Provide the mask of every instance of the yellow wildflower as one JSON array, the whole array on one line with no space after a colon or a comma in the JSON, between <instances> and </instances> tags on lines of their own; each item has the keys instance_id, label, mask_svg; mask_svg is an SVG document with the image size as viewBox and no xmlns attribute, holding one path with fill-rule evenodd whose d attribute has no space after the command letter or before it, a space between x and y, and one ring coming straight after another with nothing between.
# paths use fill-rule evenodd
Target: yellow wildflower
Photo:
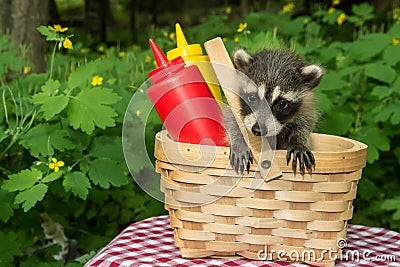
<instances>
[{"instance_id":1,"label":"yellow wildflower","mask_svg":"<svg viewBox=\"0 0 400 267\"><path fill-rule=\"evenodd\" d=\"M169 40L170 38L173 42L175 39L175 33L170 33L169 36Z\"/></svg>"},{"instance_id":2,"label":"yellow wildflower","mask_svg":"<svg viewBox=\"0 0 400 267\"><path fill-rule=\"evenodd\" d=\"M337 23L338 25L342 25L343 23L346 19L346 15L345 13L341 13L338 17L337 19Z\"/></svg>"},{"instance_id":3,"label":"yellow wildflower","mask_svg":"<svg viewBox=\"0 0 400 267\"><path fill-rule=\"evenodd\" d=\"M340 0L333 0L332 3L333 6L335 6L339 4L340 4Z\"/></svg>"},{"instance_id":4,"label":"yellow wildflower","mask_svg":"<svg viewBox=\"0 0 400 267\"><path fill-rule=\"evenodd\" d=\"M124 51L120 51L118 54L118 57L122 58L123 57L124 57L126 53Z\"/></svg>"},{"instance_id":5,"label":"yellow wildflower","mask_svg":"<svg viewBox=\"0 0 400 267\"><path fill-rule=\"evenodd\" d=\"M72 43L70 39L69 38L65 38L64 42L63 43L63 47L67 49L72 49L73 45L72 47Z\"/></svg>"},{"instance_id":6,"label":"yellow wildflower","mask_svg":"<svg viewBox=\"0 0 400 267\"><path fill-rule=\"evenodd\" d=\"M399 44L400 43L400 39L398 39L395 37L390 38L392 39L392 45L394 45L394 46Z\"/></svg>"},{"instance_id":7,"label":"yellow wildflower","mask_svg":"<svg viewBox=\"0 0 400 267\"><path fill-rule=\"evenodd\" d=\"M400 15L400 8L395 8L393 11L393 19L395 20L399 19Z\"/></svg>"},{"instance_id":8,"label":"yellow wildflower","mask_svg":"<svg viewBox=\"0 0 400 267\"><path fill-rule=\"evenodd\" d=\"M62 167L66 164L62 161L59 161L55 158L54 157L50 160L53 162L49 164L49 168L52 169L54 169L54 172L58 172L61 166Z\"/></svg>"},{"instance_id":9,"label":"yellow wildflower","mask_svg":"<svg viewBox=\"0 0 400 267\"><path fill-rule=\"evenodd\" d=\"M282 9L284 13L286 13L291 11L295 8L295 4L292 2L290 3L289 3L285 5L284 5Z\"/></svg>"},{"instance_id":10,"label":"yellow wildflower","mask_svg":"<svg viewBox=\"0 0 400 267\"><path fill-rule=\"evenodd\" d=\"M31 67L27 66L26 65L23 69L23 73L25 74L29 74L31 71Z\"/></svg>"},{"instance_id":11,"label":"yellow wildflower","mask_svg":"<svg viewBox=\"0 0 400 267\"><path fill-rule=\"evenodd\" d=\"M80 52L83 53L87 53L88 51L88 49L86 48L80 48Z\"/></svg>"},{"instance_id":12,"label":"yellow wildflower","mask_svg":"<svg viewBox=\"0 0 400 267\"><path fill-rule=\"evenodd\" d=\"M136 116L138 116L139 117L141 113L142 112L138 109L137 111L136 109Z\"/></svg>"},{"instance_id":13,"label":"yellow wildflower","mask_svg":"<svg viewBox=\"0 0 400 267\"><path fill-rule=\"evenodd\" d=\"M163 33L163 37L167 38L168 36L168 32L164 31Z\"/></svg>"},{"instance_id":14,"label":"yellow wildflower","mask_svg":"<svg viewBox=\"0 0 400 267\"><path fill-rule=\"evenodd\" d=\"M104 52L105 49L104 46L103 47L102 45L98 47L98 51L100 52Z\"/></svg>"},{"instance_id":15,"label":"yellow wildflower","mask_svg":"<svg viewBox=\"0 0 400 267\"><path fill-rule=\"evenodd\" d=\"M308 19L304 19L303 22L303 24L308 24L309 22L309 20Z\"/></svg>"},{"instance_id":16,"label":"yellow wildflower","mask_svg":"<svg viewBox=\"0 0 400 267\"><path fill-rule=\"evenodd\" d=\"M92 86L95 86L102 85L103 77L96 75L92 78L92 83L91 81Z\"/></svg>"},{"instance_id":17,"label":"yellow wildflower","mask_svg":"<svg viewBox=\"0 0 400 267\"><path fill-rule=\"evenodd\" d=\"M225 38L224 36L222 39L223 42L226 42L227 40L226 36Z\"/></svg>"},{"instance_id":18,"label":"yellow wildflower","mask_svg":"<svg viewBox=\"0 0 400 267\"><path fill-rule=\"evenodd\" d=\"M58 32L62 32L60 33L67 31L68 29L68 27L66 27L62 28L59 24L54 24L52 28L51 25L49 28L54 31Z\"/></svg>"},{"instance_id":19,"label":"yellow wildflower","mask_svg":"<svg viewBox=\"0 0 400 267\"><path fill-rule=\"evenodd\" d=\"M235 43L238 43L239 42L239 38L237 37L235 37L234 40Z\"/></svg>"},{"instance_id":20,"label":"yellow wildflower","mask_svg":"<svg viewBox=\"0 0 400 267\"><path fill-rule=\"evenodd\" d=\"M158 65L156 61L154 59L153 64L155 67L156 69L158 66Z\"/></svg>"},{"instance_id":21,"label":"yellow wildflower","mask_svg":"<svg viewBox=\"0 0 400 267\"><path fill-rule=\"evenodd\" d=\"M231 6L227 6L225 9L226 14L231 14L232 10Z\"/></svg>"},{"instance_id":22,"label":"yellow wildflower","mask_svg":"<svg viewBox=\"0 0 400 267\"><path fill-rule=\"evenodd\" d=\"M331 7L330 9L329 7L328 14L331 14L335 12L337 10L333 7Z\"/></svg>"},{"instance_id":23,"label":"yellow wildflower","mask_svg":"<svg viewBox=\"0 0 400 267\"><path fill-rule=\"evenodd\" d=\"M144 61L147 63L149 63L150 62L152 58L148 55L147 54Z\"/></svg>"},{"instance_id":24,"label":"yellow wildflower","mask_svg":"<svg viewBox=\"0 0 400 267\"><path fill-rule=\"evenodd\" d=\"M243 30L247 28L247 23L240 23L238 26L237 32L240 32L238 33L245 31Z\"/></svg>"}]
</instances>

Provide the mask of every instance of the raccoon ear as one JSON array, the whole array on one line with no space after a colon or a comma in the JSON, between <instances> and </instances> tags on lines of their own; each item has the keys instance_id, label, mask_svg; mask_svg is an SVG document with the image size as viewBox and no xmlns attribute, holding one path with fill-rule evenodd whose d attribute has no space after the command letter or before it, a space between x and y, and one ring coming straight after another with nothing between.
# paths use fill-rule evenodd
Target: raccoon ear
<instances>
[{"instance_id":1,"label":"raccoon ear","mask_svg":"<svg viewBox=\"0 0 400 267\"><path fill-rule=\"evenodd\" d=\"M301 69L301 74L302 74L304 78L306 83L310 86L310 89L312 89L318 85L324 73L324 71L322 67L312 64L314 65L309 65L302 68Z\"/></svg>"},{"instance_id":2,"label":"raccoon ear","mask_svg":"<svg viewBox=\"0 0 400 267\"><path fill-rule=\"evenodd\" d=\"M249 69L251 63L253 59L252 56L243 49L239 49L235 51L233 55L233 61L236 68L237 69L245 73L247 73Z\"/></svg>"}]
</instances>

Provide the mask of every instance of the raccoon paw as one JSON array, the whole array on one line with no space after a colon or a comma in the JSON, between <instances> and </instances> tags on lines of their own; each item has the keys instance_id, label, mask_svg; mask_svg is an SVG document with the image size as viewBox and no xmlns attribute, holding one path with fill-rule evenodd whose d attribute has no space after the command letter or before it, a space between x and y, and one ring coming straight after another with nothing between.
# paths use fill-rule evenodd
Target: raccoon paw
<instances>
[{"instance_id":1,"label":"raccoon paw","mask_svg":"<svg viewBox=\"0 0 400 267\"><path fill-rule=\"evenodd\" d=\"M238 146L231 146L230 154L229 159L230 157L230 163L237 173L242 174L243 174L244 170L246 169L249 174L250 165L253 163L253 156L249 148L247 146L245 149L241 148Z\"/></svg>"},{"instance_id":2,"label":"raccoon paw","mask_svg":"<svg viewBox=\"0 0 400 267\"><path fill-rule=\"evenodd\" d=\"M291 159L291 155L293 154L292 168L295 173L296 171L297 165L297 161L298 161L301 174L305 174L305 169L306 167L309 172L312 172L312 167L314 166L315 168L315 160L314 156L310 150L304 147L303 149L299 148L292 148L288 149L286 159L287 159L287 163L288 165Z\"/></svg>"}]
</instances>

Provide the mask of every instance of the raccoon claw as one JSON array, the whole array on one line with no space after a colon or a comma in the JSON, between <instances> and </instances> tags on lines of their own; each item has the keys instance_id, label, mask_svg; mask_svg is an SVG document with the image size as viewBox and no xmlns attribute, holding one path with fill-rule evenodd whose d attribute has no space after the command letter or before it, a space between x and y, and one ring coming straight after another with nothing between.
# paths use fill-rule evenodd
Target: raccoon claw
<instances>
[{"instance_id":1,"label":"raccoon claw","mask_svg":"<svg viewBox=\"0 0 400 267\"><path fill-rule=\"evenodd\" d=\"M304 174L306 169L310 172L312 172L312 167L315 167L315 160L314 156L310 150L299 150L292 148L287 151L286 160L287 158L287 163L288 165L291 159L291 155L293 154L292 167L293 171L296 172L297 166L297 161L299 162L299 166L301 174Z\"/></svg>"},{"instance_id":2,"label":"raccoon claw","mask_svg":"<svg viewBox=\"0 0 400 267\"><path fill-rule=\"evenodd\" d=\"M237 173L242 174L246 169L249 174L250 166L253 162L253 158L252 154L250 150L247 150L243 153L242 151L236 152L232 151L232 147L231 149L230 156L230 163L231 165Z\"/></svg>"}]
</instances>

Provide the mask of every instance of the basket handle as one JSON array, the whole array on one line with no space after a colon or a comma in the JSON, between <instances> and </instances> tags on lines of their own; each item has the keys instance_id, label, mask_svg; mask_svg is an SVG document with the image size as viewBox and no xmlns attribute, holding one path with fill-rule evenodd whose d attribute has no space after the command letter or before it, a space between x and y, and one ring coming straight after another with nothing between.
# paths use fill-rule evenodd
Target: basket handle
<instances>
[{"instance_id":1,"label":"basket handle","mask_svg":"<svg viewBox=\"0 0 400 267\"><path fill-rule=\"evenodd\" d=\"M258 168L263 179L267 181L283 175L278 165L276 160L273 160L274 154L267 141L262 142L262 137L254 135L247 130L244 125L237 107L240 107L238 94L233 93L238 91L238 83L236 77L231 77L237 73L231 69L235 69L227 51L221 38L219 37L206 41L204 45L224 94L228 103L231 108L233 113L235 116L241 131L249 147L258 166Z\"/></svg>"}]
</instances>

